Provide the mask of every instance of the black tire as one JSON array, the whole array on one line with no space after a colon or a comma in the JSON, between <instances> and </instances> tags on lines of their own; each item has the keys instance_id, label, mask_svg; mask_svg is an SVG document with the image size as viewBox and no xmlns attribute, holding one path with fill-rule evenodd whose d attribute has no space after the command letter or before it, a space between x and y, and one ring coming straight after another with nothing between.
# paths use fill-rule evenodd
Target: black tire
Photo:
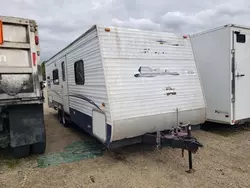
<instances>
[{"instance_id":1,"label":"black tire","mask_svg":"<svg viewBox=\"0 0 250 188\"><path fill-rule=\"evenodd\" d=\"M25 146L21 146L15 147L13 149L13 154L15 158L24 158L30 155L30 145L23 145Z\"/></svg>"},{"instance_id":2,"label":"black tire","mask_svg":"<svg viewBox=\"0 0 250 188\"><path fill-rule=\"evenodd\" d=\"M69 122L68 119L64 116L62 116L62 120L61 124L66 128L70 127L69 126Z\"/></svg>"},{"instance_id":3,"label":"black tire","mask_svg":"<svg viewBox=\"0 0 250 188\"><path fill-rule=\"evenodd\" d=\"M63 112L60 110L58 110L58 119L61 124L66 128L70 127L69 126L67 118L64 116L63 117Z\"/></svg>"},{"instance_id":4,"label":"black tire","mask_svg":"<svg viewBox=\"0 0 250 188\"><path fill-rule=\"evenodd\" d=\"M61 124L62 122L62 114L61 110L58 110L58 120Z\"/></svg>"},{"instance_id":5,"label":"black tire","mask_svg":"<svg viewBox=\"0 0 250 188\"><path fill-rule=\"evenodd\" d=\"M31 149L31 153L36 155L37 154L43 154L45 152L46 148L46 141L42 142L40 142L38 143L32 144Z\"/></svg>"}]
</instances>

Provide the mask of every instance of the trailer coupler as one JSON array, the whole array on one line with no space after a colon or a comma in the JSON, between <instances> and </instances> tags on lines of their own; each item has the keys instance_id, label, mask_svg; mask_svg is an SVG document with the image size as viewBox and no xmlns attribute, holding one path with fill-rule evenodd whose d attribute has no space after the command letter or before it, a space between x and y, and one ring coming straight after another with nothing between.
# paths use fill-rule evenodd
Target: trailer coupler
<instances>
[{"instance_id":1,"label":"trailer coupler","mask_svg":"<svg viewBox=\"0 0 250 188\"><path fill-rule=\"evenodd\" d=\"M143 140L144 143L156 144L157 148L159 149L164 145L169 146L173 148L177 148L182 149L182 155L184 158L184 150L188 150L189 164L189 170L186 172L190 173L194 171L192 165L192 154L196 153L200 147L204 147L203 146L196 138L191 136L191 126L189 122L187 125L181 125L177 127L172 129L169 131L165 133L161 132L157 132L156 134L148 134L144 135Z\"/></svg>"}]
</instances>

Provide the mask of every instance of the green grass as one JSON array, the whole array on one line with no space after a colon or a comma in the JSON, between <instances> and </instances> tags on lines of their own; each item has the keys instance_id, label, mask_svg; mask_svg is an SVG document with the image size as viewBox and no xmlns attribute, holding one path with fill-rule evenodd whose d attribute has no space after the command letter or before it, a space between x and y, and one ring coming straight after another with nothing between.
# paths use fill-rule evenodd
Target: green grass
<instances>
[{"instance_id":1,"label":"green grass","mask_svg":"<svg viewBox=\"0 0 250 188\"><path fill-rule=\"evenodd\" d=\"M2 154L0 156L0 167L2 167L6 166L11 169L15 168L16 167L20 164L21 160L19 159L14 158L10 156L6 156Z\"/></svg>"},{"instance_id":2,"label":"green grass","mask_svg":"<svg viewBox=\"0 0 250 188\"><path fill-rule=\"evenodd\" d=\"M16 167L20 164L20 159L10 159L5 161L5 164L8 168L12 169Z\"/></svg>"}]
</instances>

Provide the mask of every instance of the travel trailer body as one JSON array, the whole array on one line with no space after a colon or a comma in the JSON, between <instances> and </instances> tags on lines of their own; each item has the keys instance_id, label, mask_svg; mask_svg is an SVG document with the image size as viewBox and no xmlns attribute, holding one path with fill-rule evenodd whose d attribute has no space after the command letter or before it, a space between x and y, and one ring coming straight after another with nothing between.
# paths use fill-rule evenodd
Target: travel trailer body
<instances>
[{"instance_id":1,"label":"travel trailer body","mask_svg":"<svg viewBox=\"0 0 250 188\"><path fill-rule=\"evenodd\" d=\"M131 144L133 139L138 138L142 135L149 133L171 129L172 127L177 126L179 122L185 123L189 122L193 125L202 124L205 120L205 104L200 82L194 59L189 37L160 32L145 31L134 29L130 29L110 27L94 26L77 39L46 62L46 70L49 106L58 109L59 116L63 116L61 120L65 122L65 117L69 118L81 128L96 137L107 146L119 145L127 141L127 144Z\"/></svg>"}]
</instances>

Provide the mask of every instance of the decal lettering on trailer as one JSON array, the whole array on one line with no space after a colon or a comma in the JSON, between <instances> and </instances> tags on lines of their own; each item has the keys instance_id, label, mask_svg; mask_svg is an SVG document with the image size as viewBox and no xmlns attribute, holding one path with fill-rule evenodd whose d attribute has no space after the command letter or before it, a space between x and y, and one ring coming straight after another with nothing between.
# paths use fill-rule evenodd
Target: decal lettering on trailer
<instances>
[{"instance_id":1,"label":"decal lettering on trailer","mask_svg":"<svg viewBox=\"0 0 250 188\"><path fill-rule=\"evenodd\" d=\"M166 87L167 94L166 92L166 94L167 96L172 95L177 95L177 91L176 93L175 88L170 87Z\"/></svg>"},{"instance_id":2,"label":"decal lettering on trailer","mask_svg":"<svg viewBox=\"0 0 250 188\"><path fill-rule=\"evenodd\" d=\"M140 73L135 74L134 77L150 77L163 76L170 75L175 76L179 76L179 73L177 72L173 72L166 69L163 70L159 69L154 69L150 67L146 66L141 66L140 68L139 66L138 72Z\"/></svg>"},{"instance_id":3,"label":"decal lettering on trailer","mask_svg":"<svg viewBox=\"0 0 250 188\"><path fill-rule=\"evenodd\" d=\"M215 110L215 113L219 114L223 114L228 115L229 113L225 111L217 110Z\"/></svg>"}]
</instances>

